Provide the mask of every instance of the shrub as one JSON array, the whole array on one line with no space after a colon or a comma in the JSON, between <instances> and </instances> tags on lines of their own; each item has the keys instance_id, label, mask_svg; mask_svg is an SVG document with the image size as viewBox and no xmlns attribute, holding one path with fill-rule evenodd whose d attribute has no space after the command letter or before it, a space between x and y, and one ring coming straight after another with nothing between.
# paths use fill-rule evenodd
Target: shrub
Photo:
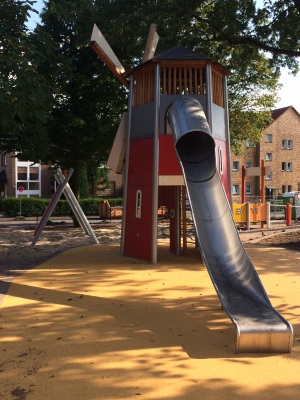
<instances>
[{"instance_id":1,"label":"shrub","mask_svg":"<svg viewBox=\"0 0 300 400\"><path fill-rule=\"evenodd\" d=\"M6 217L16 217L20 215L20 203L21 205L21 215L25 217L29 217L42 216L44 213L51 199L31 198L24 197L20 198L10 198L0 199L0 210ZM86 216L94 216L99 215L99 204L101 200L109 200L110 206L115 206L122 205L124 199L120 198L112 199L94 198L92 199L80 199L79 203ZM67 200L59 200L52 213L53 216L71 216L72 212L71 208Z\"/></svg>"}]
</instances>

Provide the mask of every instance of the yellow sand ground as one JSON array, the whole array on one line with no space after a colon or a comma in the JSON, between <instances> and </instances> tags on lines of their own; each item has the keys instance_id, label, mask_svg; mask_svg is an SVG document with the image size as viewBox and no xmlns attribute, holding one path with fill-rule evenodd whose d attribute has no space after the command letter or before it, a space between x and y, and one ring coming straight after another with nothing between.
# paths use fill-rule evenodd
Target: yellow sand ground
<instances>
[{"instance_id":1,"label":"yellow sand ground","mask_svg":"<svg viewBox=\"0 0 300 400\"><path fill-rule=\"evenodd\" d=\"M300 387L300 253L278 248L263 248L258 245L247 250L256 268L273 305L294 326L294 342L291 354L235 354L235 329L220 305L212 284L198 253L191 248L187 257L177 257L169 253L164 245L159 247L159 263L155 265L119 256L119 245L92 245L66 251L14 280L0 307L0 399L29 400L80 400L149 399L154 400L247 399L299 399Z\"/></svg>"}]
</instances>

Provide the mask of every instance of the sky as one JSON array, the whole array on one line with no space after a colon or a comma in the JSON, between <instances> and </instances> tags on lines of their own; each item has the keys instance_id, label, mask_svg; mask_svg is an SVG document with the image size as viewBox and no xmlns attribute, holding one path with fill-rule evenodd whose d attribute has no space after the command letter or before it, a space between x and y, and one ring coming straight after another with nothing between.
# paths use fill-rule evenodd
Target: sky
<instances>
[{"instance_id":1,"label":"sky","mask_svg":"<svg viewBox=\"0 0 300 400\"><path fill-rule=\"evenodd\" d=\"M281 75L280 82L283 86L281 90L280 90L278 94L279 100L276 104L275 108L280 108L289 106L293 106L300 114L300 72L296 77L290 74L287 68L283 68L281 71ZM39 18L37 14L33 13L27 26L31 29L33 29L36 23L39 22ZM43 8L43 0L36 0L38 1L34 4L34 8L39 11ZM258 4L260 1L258 0Z\"/></svg>"}]
</instances>

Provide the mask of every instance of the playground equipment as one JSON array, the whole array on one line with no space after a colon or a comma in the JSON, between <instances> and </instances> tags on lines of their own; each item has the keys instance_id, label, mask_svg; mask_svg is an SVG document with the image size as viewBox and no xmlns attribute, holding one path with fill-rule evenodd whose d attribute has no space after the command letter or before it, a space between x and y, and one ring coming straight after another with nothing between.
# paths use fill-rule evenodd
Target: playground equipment
<instances>
[{"instance_id":1,"label":"playground equipment","mask_svg":"<svg viewBox=\"0 0 300 400\"><path fill-rule=\"evenodd\" d=\"M128 114L123 116L112 150L108 165L117 171L121 172L125 153L125 176L121 255L131 256L157 262L157 211L160 206L166 206L170 213L170 250L179 253L180 222L180 188L185 185L187 192L195 228L202 256L222 305L234 324L237 331L236 352L290 352L293 334L291 325L273 308L255 270L240 241L231 212L230 145L229 137L226 81L229 71L216 61L181 46L178 46L148 60L125 74L130 80Z\"/></svg>"},{"instance_id":2,"label":"playground equipment","mask_svg":"<svg viewBox=\"0 0 300 400\"><path fill-rule=\"evenodd\" d=\"M202 106L194 98L182 98L174 103L169 111L169 119L173 132L176 150L182 166L196 232L203 259L206 265L223 307L235 325L237 334L236 347L236 352L290 352L292 340L292 327L272 306L250 259L242 246L223 187L216 168L215 151L215 143L210 131Z\"/></svg>"},{"instance_id":3,"label":"playground equipment","mask_svg":"<svg viewBox=\"0 0 300 400\"><path fill-rule=\"evenodd\" d=\"M34 233L31 245L34 246L37 242L53 211L59 200L63 192L71 208L81 227L86 234L91 237L95 244L99 244L99 242L76 198L71 188L68 183L74 171L71 167L67 175L68 176L64 176L60 168L58 168L54 175L55 178L59 185L46 209Z\"/></svg>"},{"instance_id":4,"label":"playground equipment","mask_svg":"<svg viewBox=\"0 0 300 400\"><path fill-rule=\"evenodd\" d=\"M270 204L269 202L261 204L262 203L252 203L246 202L248 203L236 203L232 204L232 210L234 218L235 224L246 224L246 229L249 230L252 223L256 224L256 223L260 222L262 227L266 224L266 225L269 230L271 226L270 215Z\"/></svg>"}]
</instances>

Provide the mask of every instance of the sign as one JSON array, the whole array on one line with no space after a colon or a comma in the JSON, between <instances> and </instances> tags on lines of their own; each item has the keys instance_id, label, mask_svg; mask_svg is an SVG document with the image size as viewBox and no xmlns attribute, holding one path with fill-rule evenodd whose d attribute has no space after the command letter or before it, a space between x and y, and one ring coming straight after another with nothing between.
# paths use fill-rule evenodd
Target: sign
<instances>
[{"instance_id":1,"label":"sign","mask_svg":"<svg viewBox=\"0 0 300 400\"><path fill-rule=\"evenodd\" d=\"M246 177L253 176L260 176L261 174L261 167L248 167L247 169L246 167L245 175ZM266 168L265 166L265 175L270 175L271 173L271 169L268 165Z\"/></svg>"},{"instance_id":2,"label":"sign","mask_svg":"<svg viewBox=\"0 0 300 400\"><path fill-rule=\"evenodd\" d=\"M23 186L19 186L18 189L18 190L21 194L24 190L24 187Z\"/></svg>"}]
</instances>

